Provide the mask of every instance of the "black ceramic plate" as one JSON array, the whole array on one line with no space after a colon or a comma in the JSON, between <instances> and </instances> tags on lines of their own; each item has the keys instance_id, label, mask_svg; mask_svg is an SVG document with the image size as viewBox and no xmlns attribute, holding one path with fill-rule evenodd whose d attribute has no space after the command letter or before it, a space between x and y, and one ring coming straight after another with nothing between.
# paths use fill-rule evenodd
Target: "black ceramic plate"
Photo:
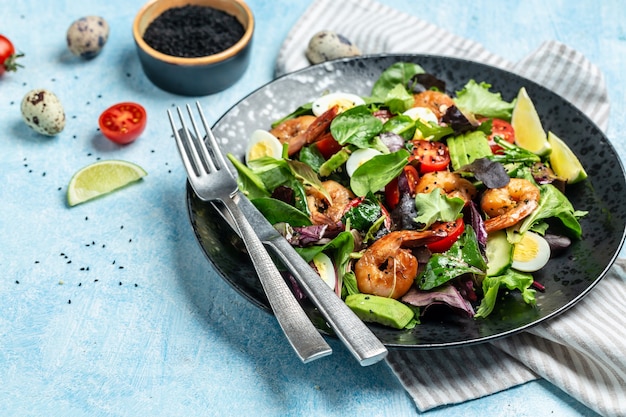
<instances>
[{"instance_id":1,"label":"black ceramic plate","mask_svg":"<svg viewBox=\"0 0 626 417\"><path fill-rule=\"evenodd\" d=\"M328 91L344 91L367 95L381 72L396 61L417 62L427 71L446 81L449 92L459 91L469 79L492 84L492 91L500 91L506 100L512 100L523 85L535 103L545 128L565 140L582 161L589 175L588 180L570 187L567 194L576 209L590 212L581 222L585 238L576 242L564 253L550 260L548 264L535 278L546 286L545 292L537 294L537 307L526 306L515 294L507 295L487 319L466 319L445 315L423 323L412 330L401 331L376 325L369 326L386 346L396 348L439 348L479 343L513 334L561 313L585 296L604 275L619 253L624 237L626 218L626 207L621 196L626 188L623 168L614 149L600 130L584 115L564 99L531 81L493 67L458 59L418 55L385 55L342 60L310 67L284 76L258 89L229 110L214 126L214 131L223 148L236 155L243 156L246 142L254 129L268 129L272 121L279 119L304 103ZM225 280L243 296L259 307L269 311L269 305L240 241L210 205L200 202L188 186L187 200L190 219L198 240L208 259ZM322 333L332 334L320 313L306 299L303 304L308 314Z\"/></svg>"}]
</instances>

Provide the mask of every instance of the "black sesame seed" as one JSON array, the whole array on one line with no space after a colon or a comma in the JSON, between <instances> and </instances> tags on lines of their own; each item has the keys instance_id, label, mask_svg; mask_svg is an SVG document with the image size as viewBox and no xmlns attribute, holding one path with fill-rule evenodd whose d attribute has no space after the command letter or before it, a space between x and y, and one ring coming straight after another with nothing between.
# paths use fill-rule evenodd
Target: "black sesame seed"
<instances>
[{"instance_id":1,"label":"black sesame seed","mask_svg":"<svg viewBox=\"0 0 626 417\"><path fill-rule=\"evenodd\" d=\"M72 299L68 300L68 304L71 304L71 300Z\"/></svg>"},{"instance_id":2,"label":"black sesame seed","mask_svg":"<svg viewBox=\"0 0 626 417\"><path fill-rule=\"evenodd\" d=\"M18 284L20 283L19 280L16 280L15 283Z\"/></svg>"}]
</instances>

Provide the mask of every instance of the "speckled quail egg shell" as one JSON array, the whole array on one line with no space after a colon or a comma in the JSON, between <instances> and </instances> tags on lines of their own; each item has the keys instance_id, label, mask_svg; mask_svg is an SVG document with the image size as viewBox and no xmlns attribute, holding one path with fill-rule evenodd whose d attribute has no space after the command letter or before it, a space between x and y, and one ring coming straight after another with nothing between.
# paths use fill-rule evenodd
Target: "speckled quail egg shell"
<instances>
[{"instance_id":1,"label":"speckled quail egg shell","mask_svg":"<svg viewBox=\"0 0 626 417\"><path fill-rule=\"evenodd\" d=\"M102 17L96 16L86 16L74 21L67 30L67 44L69 49L74 55L89 59L93 58L101 52L108 39L109 33L109 25Z\"/></svg>"},{"instance_id":2,"label":"speckled quail egg shell","mask_svg":"<svg viewBox=\"0 0 626 417\"><path fill-rule=\"evenodd\" d=\"M59 133L64 129L66 120L63 107L57 96L53 93L44 89L35 89L26 94L23 99L21 105L21 111L23 119L27 125L37 132L44 135L53 136Z\"/></svg>"},{"instance_id":3,"label":"speckled quail egg shell","mask_svg":"<svg viewBox=\"0 0 626 417\"><path fill-rule=\"evenodd\" d=\"M340 58L356 56L361 55L360 49L344 36L335 32L326 30L316 33L310 40L305 54L312 64L316 64L327 61Z\"/></svg>"}]
</instances>

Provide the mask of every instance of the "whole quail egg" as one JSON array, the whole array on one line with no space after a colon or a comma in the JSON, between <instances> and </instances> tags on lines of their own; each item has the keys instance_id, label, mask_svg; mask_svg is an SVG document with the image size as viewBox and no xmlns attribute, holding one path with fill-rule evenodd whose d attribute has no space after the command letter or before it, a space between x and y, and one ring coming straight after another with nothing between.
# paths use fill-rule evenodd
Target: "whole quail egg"
<instances>
[{"instance_id":1,"label":"whole quail egg","mask_svg":"<svg viewBox=\"0 0 626 417\"><path fill-rule=\"evenodd\" d=\"M34 130L42 135L53 136L59 133L64 129L66 120L64 110L60 101L56 95L50 91L43 89L34 89L27 93L24 97L21 103L21 109L22 117L26 124Z\"/></svg>"},{"instance_id":2,"label":"whole quail egg","mask_svg":"<svg viewBox=\"0 0 626 417\"><path fill-rule=\"evenodd\" d=\"M310 40L306 51L306 55L311 64L316 64L327 61L340 58L356 56L361 55L360 49L344 36L333 31L327 30L316 33Z\"/></svg>"},{"instance_id":3,"label":"whole quail egg","mask_svg":"<svg viewBox=\"0 0 626 417\"><path fill-rule=\"evenodd\" d=\"M93 58L99 54L106 43L109 35L109 26L103 17L96 16L86 16L74 21L67 30L67 44L69 49L74 55L89 59Z\"/></svg>"}]
</instances>

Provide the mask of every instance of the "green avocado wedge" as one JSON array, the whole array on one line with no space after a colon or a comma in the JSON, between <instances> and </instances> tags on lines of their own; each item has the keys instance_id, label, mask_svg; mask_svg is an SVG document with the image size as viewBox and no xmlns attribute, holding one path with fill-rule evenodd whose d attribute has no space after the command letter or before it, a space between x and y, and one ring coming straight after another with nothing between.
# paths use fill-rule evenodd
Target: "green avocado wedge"
<instances>
[{"instance_id":1,"label":"green avocado wedge","mask_svg":"<svg viewBox=\"0 0 626 417\"><path fill-rule=\"evenodd\" d=\"M360 293L347 296L345 302L362 321L377 323L399 329L405 328L411 321L414 317L414 312L412 309L395 299Z\"/></svg>"}]
</instances>

